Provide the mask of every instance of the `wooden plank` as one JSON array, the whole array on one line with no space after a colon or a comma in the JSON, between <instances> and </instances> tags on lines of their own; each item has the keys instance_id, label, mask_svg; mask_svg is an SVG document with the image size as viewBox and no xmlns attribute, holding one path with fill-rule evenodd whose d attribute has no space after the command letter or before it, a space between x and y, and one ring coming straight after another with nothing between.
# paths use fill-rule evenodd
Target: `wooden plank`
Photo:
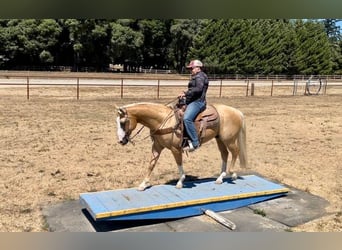
<instances>
[{"instance_id":1,"label":"wooden plank","mask_svg":"<svg viewBox=\"0 0 342 250\"><path fill-rule=\"evenodd\" d=\"M283 195L288 192L287 188L254 175L250 175L241 177L235 181L228 179L220 185L215 184L213 180L186 182L183 189L176 189L174 185L160 185L154 186L142 192L134 188L128 189L113 190L93 193L85 193L80 195L80 200L95 220L108 219L145 219L168 218L177 218L191 216L201 214L203 209L210 209L216 212L235 208L248 205L268 199L274 198Z\"/></svg>"}]
</instances>

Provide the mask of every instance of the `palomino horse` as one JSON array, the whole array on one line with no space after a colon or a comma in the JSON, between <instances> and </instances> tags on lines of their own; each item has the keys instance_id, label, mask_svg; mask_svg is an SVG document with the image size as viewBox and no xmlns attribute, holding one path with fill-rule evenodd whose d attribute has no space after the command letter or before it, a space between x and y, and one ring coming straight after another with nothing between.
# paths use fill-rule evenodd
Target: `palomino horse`
<instances>
[{"instance_id":1,"label":"palomino horse","mask_svg":"<svg viewBox=\"0 0 342 250\"><path fill-rule=\"evenodd\" d=\"M144 190L151 186L150 181L151 174L159 158L161 153L164 148L171 150L179 170L180 177L176 185L177 188L182 188L185 175L183 168L182 157L181 139L176 133L175 128L177 121L172 107L161 104L151 103L136 103L117 108L118 113L117 122L117 130L119 142L123 145L127 144L130 140L131 133L139 123L149 128L153 143L152 146L152 158L146 176L137 189ZM219 115L219 123L214 127L208 127L201 141L202 144L214 138L215 138L221 154L222 163L220 175L215 182L220 185L226 175L229 150L232 154L232 159L229 168L229 172L232 178L236 179L237 175L233 170L237 157L239 155L240 166L244 168L247 164L246 141L246 127L243 113L236 109L222 104L214 104L213 106L217 111ZM160 133L161 129L165 132Z\"/></svg>"}]
</instances>

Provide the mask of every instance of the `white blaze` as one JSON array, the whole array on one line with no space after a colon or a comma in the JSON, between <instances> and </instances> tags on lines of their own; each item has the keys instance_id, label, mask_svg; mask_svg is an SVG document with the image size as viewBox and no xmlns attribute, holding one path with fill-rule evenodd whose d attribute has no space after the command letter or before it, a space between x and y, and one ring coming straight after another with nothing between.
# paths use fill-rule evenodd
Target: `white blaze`
<instances>
[{"instance_id":1,"label":"white blaze","mask_svg":"<svg viewBox=\"0 0 342 250\"><path fill-rule=\"evenodd\" d=\"M121 128L120 121L120 117L117 117L117 133L119 141L120 141L124 138L126 134L124 130Z\"/></svg>"}]
</instances>

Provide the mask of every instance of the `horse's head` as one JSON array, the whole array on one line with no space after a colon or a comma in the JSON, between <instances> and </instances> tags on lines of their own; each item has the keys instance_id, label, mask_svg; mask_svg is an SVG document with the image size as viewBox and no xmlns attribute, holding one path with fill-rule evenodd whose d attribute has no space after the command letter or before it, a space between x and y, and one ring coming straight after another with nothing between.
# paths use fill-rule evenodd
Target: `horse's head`
<instances>
[{"instance_id":1,"label":"horse's head","mask_svg":"<svg viewBox=\"0 0 342 250\"><path fill-rule=\"evenodd\" d=\"M136 119L128 115L127 109L123 108L117 108L117 133L120 145L126 145L130 140L130 136L133 130L136 128L137 124Z\"/></svg>"}]
</instances>

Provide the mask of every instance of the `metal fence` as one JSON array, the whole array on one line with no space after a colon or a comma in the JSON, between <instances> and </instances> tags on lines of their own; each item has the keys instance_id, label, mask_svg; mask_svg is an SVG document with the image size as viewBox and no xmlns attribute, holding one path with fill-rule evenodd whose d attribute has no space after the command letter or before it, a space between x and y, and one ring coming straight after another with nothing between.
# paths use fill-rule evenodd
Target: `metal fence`
<instances>
[{"instance_id":1,"label":"metal fence","mask_svg":"<svg viewBox=\"0 0 342 250\"><path fill-rule=\"evenodd\" d=\"M131 74L117 73L90 73L68 72L43 72L21 71L0 71L0 86L4 86L8 87L15 86L19 86L26 87L26 98L30 99L30 92L33 87L42 86L71 86L76 88L75 95L77 99L80 99L80 89L86 87L116 87L119 91L120 98L124 98L129 88L136 87L142 88L147 87L154 89L156 99L160 97L166 87L174 87L180 89L186 88L190 75L160 74L147 74L135 73ZM266 94L271 96L275 94L275 89L287 87L290 94L294 95L298 94L299 89L302 89L305 95L308 86L307 83L309 76L297 75L293 76L279 75L262 76L258 75L251 76L231 75L209 75L210 81L210 85L212 90L211 95L217 97L224 97L226 88L239 88L242 95L251 96L255 95L257 88L262 89ZM342 86L342 75L329 75L324 76L314 76L325 80L320 93L326 94L327 85Z\"/></svg>"}]
</instances>

